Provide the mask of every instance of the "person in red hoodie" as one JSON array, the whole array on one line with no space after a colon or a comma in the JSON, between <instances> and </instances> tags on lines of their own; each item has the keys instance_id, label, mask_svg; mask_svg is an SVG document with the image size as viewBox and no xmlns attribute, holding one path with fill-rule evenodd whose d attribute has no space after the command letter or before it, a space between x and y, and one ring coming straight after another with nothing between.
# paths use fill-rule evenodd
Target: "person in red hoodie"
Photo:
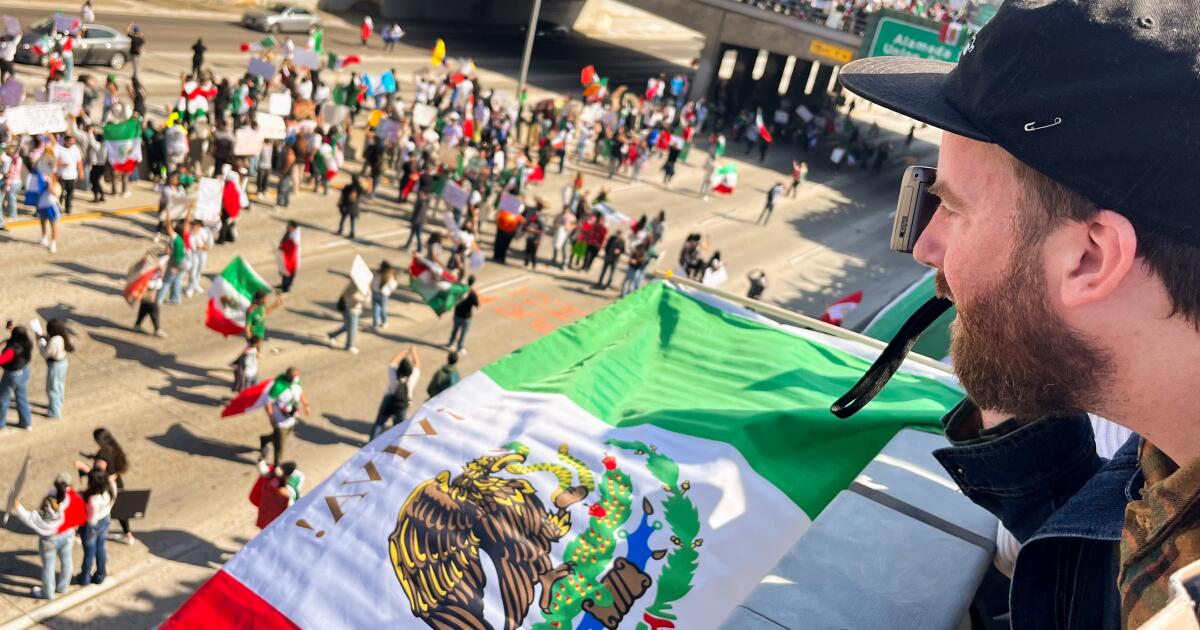
<instances>
[{"instance_id":1,"label":"person in red hoodie","mask_svg":"<svg viewBox=\"0 0 1200 630\"><path fill-rule=\"evenodd\" d=\"M219 244L236 242L236 221L240 214L241 210L246 204L245 196L240 187L236 171L230 169L225 172L225 181L222 195L221 220L221 225L216 243Z\"/></svg>"},{"instance_id":2,"label":"person in red hoodie","mask_svg":"<svg viewBox=\"0 0 1200 630\"><path fill-rule=\"evenodd\" d=\"M587 248L583 268L585 272L589 271L594 260L606 241L608 235L608 231L604 217L601 213L596 212L593 217L592 227L587 231L585 236Z\"/></svg>"},{"instance_id":3,"label":"person in red hoodie","mask_svg":"<svg viewBox=\"0 0 1200 630\"><path fill-rule=\"evenodd\" d=\"M75 530L87 520L86 508L82 499L69 483L69 475L60 472L54 483L54 490L44 497L38 510L31 511L22 506L19 500L15 501L10 510L17 518L39 536L39 552L43 560L42 585L33 587L32 594L35 598L53 600L56 594L64 594L68 589L73 568L72 555ZM55 560L56 555L62 569L56 573Z\"/></svg>"},{"instance_id":4,"label":"person in red hoodie","mask_svg":"<svg viewBox=\"0 0 1200 630\"><path fill-rule=\"evenodd\" d=\"M293 504L299 498L304 478L303 472L298 471L294 462L284 462L277 466L270 465L261 459L257 464L260 476L256 482L249 496L249 501L259 509L256 524L260 529L264 528Z\"/></svg>"}]
</instances>

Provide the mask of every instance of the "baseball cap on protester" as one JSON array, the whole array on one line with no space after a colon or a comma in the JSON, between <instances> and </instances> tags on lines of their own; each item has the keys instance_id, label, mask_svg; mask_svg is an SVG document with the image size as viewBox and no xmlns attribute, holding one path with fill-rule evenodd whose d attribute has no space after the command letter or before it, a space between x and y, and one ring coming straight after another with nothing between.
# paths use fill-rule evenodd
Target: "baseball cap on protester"
<instances>
[{"instance_id":1,"label":"baseball cap on protester","mask_svg":"<svg viewBox=\"0 0 1200 630\"><path fill-rule=\"evenodd\" d=\"M991 21L968 42L958 63L899 57L864 58L846 65L839 76L845 88L856 95L938 128L979 141L995 143L1036 170L1079 193L1099 207L1115 210L1145 225L1200 245L1200 179L1193 170L1200 155L1200 127L1191 122L1200 86L1200 0L1006 0Z\"/></svg>"}]
</instances>

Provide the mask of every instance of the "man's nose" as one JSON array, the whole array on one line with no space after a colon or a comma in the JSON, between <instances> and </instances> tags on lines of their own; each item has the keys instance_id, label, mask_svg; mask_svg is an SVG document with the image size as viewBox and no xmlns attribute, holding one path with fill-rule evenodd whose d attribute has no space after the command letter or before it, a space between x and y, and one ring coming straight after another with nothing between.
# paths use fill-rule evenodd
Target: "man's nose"
<instances>
[{"instance_id":1,"label":"man's nose","mask_svg":"<svg viewBox=\"0 0 1200 630\"><path fill-rule=\"evenodd\" d=\"M944 256L944 245L942 236L942 227L944 222L943 213L935 212L929 223L919 237L913 249L913 256L916 261L925 266L933 268L941 268Z\"/></svg>"}]
</instances>

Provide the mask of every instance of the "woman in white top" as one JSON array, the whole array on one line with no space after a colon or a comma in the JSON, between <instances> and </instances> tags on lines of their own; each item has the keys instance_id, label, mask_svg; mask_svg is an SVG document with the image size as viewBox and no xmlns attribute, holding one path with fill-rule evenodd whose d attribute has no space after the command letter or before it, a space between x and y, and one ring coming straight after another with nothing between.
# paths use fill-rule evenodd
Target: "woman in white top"
<instances>
[{"instance_id":1,"label":"woman in white top","mask_svg":"<svg viewBox=\"0 0 1200 630\"><path fill-rule=\"evenodd\" d=\"M202 274L205 267L209 251L213 245L214 238L211 230L199 221L192 220L189 226L189 243L191 247L190 255L192 258L189 270L188 284L185 294L189 299L201 288Z\"/></svg>"},{"instance_id":2,"label":"woman in white top","mask_svg":"<svg viewBox=\"0 0 1200 630\"><path fill-rule=\"evenodd\" d=\"M398 286L398 282L395 271L387 261L383 261L378 271L374 274L371 284L372 318L373 329L380 330L385 328L388 322L388 300L391 294Z\"/></svg>"},{"instance_id":3,"label":"woman in white top","mask_svg":"<svg viewBox=\"0 0 1200 630\"><path fill-rule=\"evenodd\" d=\"M65 383L68 367L67 353L75 351L63 319L47 319L46 334L37 336L39 349L47 364L46 392L48 397L48 410L47 414L50 419L60 419L65 392Z\"/></svg>"},{"instance_id":4,"label":"woman in white top","mask_svg":"<svg viewBox=\"0 0 1200 630\"><path fill-rule=\"evenodd\" d=\"M106 576L106 563L107 559L105 546L110 522L110 514L117 490L104 470L94 469L89 472L87 477L88 485L82 496L86 505L87 521L82 528L84 554L79 581L81 585L96 584L102 583ZM95 572L91 572L94 562Z\"/></svg>"}]
</instances>

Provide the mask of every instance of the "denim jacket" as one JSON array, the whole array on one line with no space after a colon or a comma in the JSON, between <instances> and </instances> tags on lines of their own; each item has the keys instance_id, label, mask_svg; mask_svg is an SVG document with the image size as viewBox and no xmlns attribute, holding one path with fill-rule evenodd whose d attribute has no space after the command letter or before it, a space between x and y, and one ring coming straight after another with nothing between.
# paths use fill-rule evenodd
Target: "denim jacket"
<instances>
[{"instance_id":1,"label":"denim jacket","mask_svg":"<svg viewBox=\"0 0 1200 630\"><path fill-rule=\"evenodd\" d=\"M951 441L954 446L934 451L934 455L968 498L996 516L1023 544L1015 565L1010 592L1011 627L1015 630L1117 630L1121 629L1120 599L1117 587L1120 542L1126 504L1131 500L1129 489L1137 470L1138 436L1134 434L1109 461L1097 454L1091 426L1086 415L1043 419L995 437L984 436L966 441ZM976 411L970 401L963 401L943 419L948 435L955 435L952 425Z\"/></svg>"}]
</instances>

